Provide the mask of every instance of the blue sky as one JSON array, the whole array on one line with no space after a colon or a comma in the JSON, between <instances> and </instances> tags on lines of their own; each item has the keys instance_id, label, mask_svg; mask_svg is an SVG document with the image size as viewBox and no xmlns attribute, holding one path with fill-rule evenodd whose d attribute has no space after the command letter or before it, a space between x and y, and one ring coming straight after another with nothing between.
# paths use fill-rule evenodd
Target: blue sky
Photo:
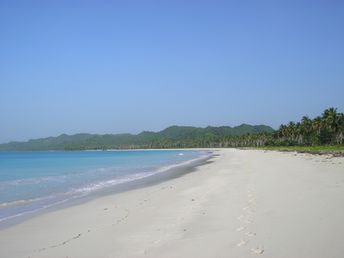
<instances>
[{"instance_id":1,"label":"blue sky","mask_svg":"<svg viewBox=\"0 0 344 258\"><path fill-rule=\"evenodd\" d=\"M344 1L117 1L0 1L0 142L82 132L97 133L117 133L124 132L137 133L143 130L160 130L170 125L183 125L204 126L211 125L266 124L276 127L291 120L298 120L303 115L315 116L328 107L333 106L344 112Z\"/></svg>"}]
</instances>

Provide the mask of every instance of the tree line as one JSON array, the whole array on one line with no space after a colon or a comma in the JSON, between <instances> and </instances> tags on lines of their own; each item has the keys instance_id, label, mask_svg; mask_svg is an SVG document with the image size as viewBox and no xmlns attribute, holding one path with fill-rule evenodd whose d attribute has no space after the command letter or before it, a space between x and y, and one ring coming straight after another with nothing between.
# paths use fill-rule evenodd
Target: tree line
<instances>
[{"instance_id":1,"label":"tree line","mask_svg":"<svg viewBox=\"0 0 344 258\"><path fill-rule=\"evenodd\" d=\"M301 121L297 122L292 121L287 124L282 124L279 129L272 133L268 133L264 132L256 134L249 134L237 137L226 137L217 142L217 147L238 147L261 146L306 146L329 145L339 145L343 144L344 136L344 114L337 111L337 108L329 108L324 110L322 114L312 119L307 116L302 117Z\"/></svg>"},{"instance_id":2,"label":"tree line","mask_svg":"<svg viewBox=\"0 0 344 258\"><path fill-rule=\"evenodd\" d=\"M198 137L181 137L181 139L159 139L153 140L144 144L136 145L132 145L120 146L124 148L162 148L197 148L201 147L206 148L231 147L248 147L271 146L308 146L331 145L342 145L344 138L344 114L337 111L337 108L328 108L319 116L312 119L307 116L303 116L299 122L294 122L292 121L287 124L282 124L277 130L272 132L268 130L256 133L249 133L237 136L229 135L222 136L217 134L203 134Z\"/></svg>"},{"instance_id":3,"label":"tree line","mask_svg":"<svg viewBox=\"0 0 344 258\"><path fill-rule=\"evenodd\" d=\"M154 148L158 149L175 148L206 148L229 147L248 147L271 146L307 146L330 145L342 145L344 138L344 114L337 111L337 108L328 108L320 115L312 119L305 116L298 122L291 122L281 125L278 130L274 130L270 127L265 125L256 125L254 126L245 124L235 127L222 126L218 127L209 126L205 128L200 128L188 126L171 126L159 132L150 132L146 131L136 135L126 134L111 135L113 134L99 135L85 134L67 135L63 134L59 136L32 140L25 142L12 142L5 144L0 144L0 150L11 151L65 150L112 149L150 149Z\"/></svg>"}]
</instances>

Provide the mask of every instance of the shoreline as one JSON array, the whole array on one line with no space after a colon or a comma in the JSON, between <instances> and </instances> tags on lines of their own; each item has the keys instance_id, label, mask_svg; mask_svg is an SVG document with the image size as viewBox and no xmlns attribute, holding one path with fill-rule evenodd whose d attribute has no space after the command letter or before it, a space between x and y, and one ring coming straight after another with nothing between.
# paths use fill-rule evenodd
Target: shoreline
<instances>
[{"instance_id":1,"label":"shoreline","mask_svg":"<svg viewBox=\"0 0 344 258\"><path fill-rule=\"evenodd\" d=\"M106 196L120 193L140 188L148 187L170 179L179 177L194 171L196 167L206 163L211 159L214 154L211 150L207 149L207 156L203 156L193 159L167 166L168 168L162 167L163 171L160 171L148 176L130 181L122 183L98 190L87 195L66 200L60 203L53 204L49 207L40 208L39 210L30 211L23 214L14 215L14 217L0 221L0 230L12 227L25 221L45 214L85 203Z\"/></svg>"},{"instance_id":2,"label":"shoreline","mask_svg":"<svg viewBox=\"0 0 344 258\"><path fill-rule=\"evenodd\" d=\"M9 228L0 230L0 256L7 257L163 257L318 257L341 257L344 252L341 237L344 232L343 216L344 212L340 204L344 202L344 159L311 155L253 150L221 149L213 151L215 155L204 164L194 168L193 173L189 173L145 187L97 198L85 203L41 215Z\"/></svg>"}]
</instances>

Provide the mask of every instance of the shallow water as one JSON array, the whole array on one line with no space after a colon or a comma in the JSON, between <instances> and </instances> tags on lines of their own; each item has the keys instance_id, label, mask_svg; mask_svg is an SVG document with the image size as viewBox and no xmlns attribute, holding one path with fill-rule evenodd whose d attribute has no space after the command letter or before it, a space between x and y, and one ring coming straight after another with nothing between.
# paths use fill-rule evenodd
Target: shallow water
<instances>
[{"instance_id":1,"label":"shallow water","mask_svg":"<svg viewBox=\"0 0 344 258\"><path fill-rule=\"evenodd\" d=\"M202 151L192 151L188 150L182 151L158 151L101 151L53 152L0 152L0 222L43 210L73 200L120 185L161 173L173 167L208 156L209 153Z\"/></svg>"}]
</instances>

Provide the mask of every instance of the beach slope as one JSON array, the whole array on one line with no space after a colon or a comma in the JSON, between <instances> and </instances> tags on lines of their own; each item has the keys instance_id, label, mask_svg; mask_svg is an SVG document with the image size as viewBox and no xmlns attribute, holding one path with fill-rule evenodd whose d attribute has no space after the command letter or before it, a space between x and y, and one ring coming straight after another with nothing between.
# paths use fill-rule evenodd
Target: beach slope
<instances>
[{"instance_id":1,"label":"beach slope","mask_svg":"<svg viewBox=\"0 0 344 258\"><path fill-rule=\"evenodd\" d=\"M40 215L14 226L0 230L0 257L177 257L344 257L344 248L342 237L344 233L344 159L317 155L230 149L215 150L215 155L208 163L196 168L192 173L153 185L103 197L75 206Z\"/></svg>"}]
</instances>

